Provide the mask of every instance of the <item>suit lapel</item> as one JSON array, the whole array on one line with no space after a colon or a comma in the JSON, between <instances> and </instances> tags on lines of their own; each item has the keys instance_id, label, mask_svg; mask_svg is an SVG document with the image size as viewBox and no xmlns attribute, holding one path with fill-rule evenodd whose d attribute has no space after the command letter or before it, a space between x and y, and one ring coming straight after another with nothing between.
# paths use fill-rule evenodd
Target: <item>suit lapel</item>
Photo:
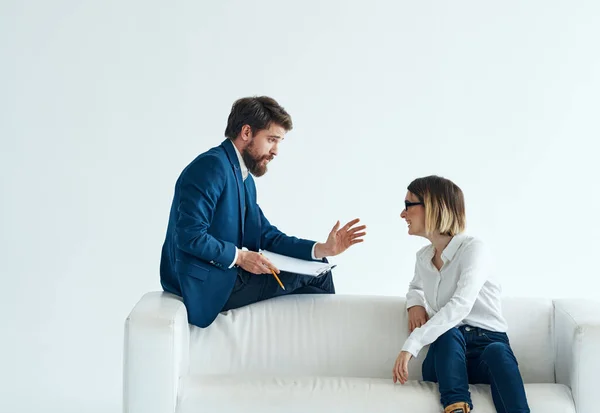
<instances>
[{"instance_id":1,"label":"suit lapel","mask_svg":"<svg viewBox=\"0 0 600 413\"><path fill-rule=\"evenodd\" d=\"M256 187L253 178L250 174L245 181L245 188L247 199L247 204L246 206L247 210L245 220L245 243L248 248L253 251L259 251L260 247L260 223L256 200Z\"/></svg>"},{"instance_id":2,"label":"suit lapel","mask_svg":"<svg viewBox=\"0 0 600 413\"><path fill-rule=\"evenodd\" d=\"M224 148L228 158L232 166L233 171L236 179L238 190L238 203L241 226L242 246L243 244L244 235L245 219L246 212L245 209L245 188L240 166L238 158L234 147L232 142L227 138L222 144Z\"/></svg>"}]
</instances>

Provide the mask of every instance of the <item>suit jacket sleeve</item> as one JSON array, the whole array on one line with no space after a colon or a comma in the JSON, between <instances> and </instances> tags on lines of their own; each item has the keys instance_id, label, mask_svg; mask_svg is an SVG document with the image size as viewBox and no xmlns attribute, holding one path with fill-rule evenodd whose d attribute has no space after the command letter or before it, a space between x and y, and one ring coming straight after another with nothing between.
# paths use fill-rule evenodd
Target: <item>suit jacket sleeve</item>
<instances>
[{"instance_id":1,"label":"suit jacket sleeve","mask_svg":"<svg viewBox=\"0 0 600 413\"><path fill-rule=\"evenodd\" d=\"M259 210L261 225L261 248L280 254L296 258L307 260L312 260L312 249L315 242L308 240L286 235L268 221L260 207Z\"/></svg>"},{"instance_id":2,"label":"suit jacket sleeve","mask_svg":"<svg viewBox=\"0 0 600 413\"><path fill-rule=\"evenodd\" d=\"M236 248L233 243L217 239L207 232L213 217L218 200L224 188L226 180L226 167L222 160L214 156L207 156L199 162L194 163L182 174L180 182L180 203L178 207L178 218L176 222L176 241L178 248L201 259L219 267L228 267L235 257Z\"/></svg>"}]
</instances>

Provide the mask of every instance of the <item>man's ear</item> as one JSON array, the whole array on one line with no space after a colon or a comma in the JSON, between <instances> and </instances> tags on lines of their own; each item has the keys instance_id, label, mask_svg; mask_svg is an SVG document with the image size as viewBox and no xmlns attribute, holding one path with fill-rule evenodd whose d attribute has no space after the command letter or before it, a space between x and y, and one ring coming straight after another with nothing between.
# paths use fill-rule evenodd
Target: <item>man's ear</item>
<instances>
[{"instance_id":1,"label":"man's ear","mask_svg":"<svg viewBox=\"0 0 600 413\"><path fill-rule=\"evenodd\" d=\"M247 125L243 125L240 132L240 136L245 143L250 142L252 139L252 129L249 125L245 124Z\"/></svg>"}]
</instances>

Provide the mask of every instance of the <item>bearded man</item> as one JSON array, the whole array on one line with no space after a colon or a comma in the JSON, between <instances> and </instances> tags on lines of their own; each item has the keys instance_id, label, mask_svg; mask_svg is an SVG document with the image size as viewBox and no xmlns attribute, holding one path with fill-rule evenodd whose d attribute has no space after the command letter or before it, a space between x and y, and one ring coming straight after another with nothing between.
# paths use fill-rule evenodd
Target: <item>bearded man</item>
<instances>
[{"instance_id":1,"label":"bearded man","mask_svg":"<svg viewBox=\"0 0 600 413\"><path fill-rule=\"evenodd\" d=\"M258 251L265 250L299 259L327 261L326 257L338 255L353 245L363 241L365 227L356 218L340 228L339 220L333 227L324 243L317 242L286 235L269 222L258 205L254 177L265 175L269 163L277 156L279 147L287 132L292 129L292 118L273 98L264 96L238 99L232 106L225 132L226 139L219 145L198 156L183 170L176 183L160 265L161 286L165 291L182 297L188 313L188 322L202 328L208 327L221 312L240 307L285 294L335 294L335 289L331 270L317 277L281 271Z\"/></svg>"}]
</instances>

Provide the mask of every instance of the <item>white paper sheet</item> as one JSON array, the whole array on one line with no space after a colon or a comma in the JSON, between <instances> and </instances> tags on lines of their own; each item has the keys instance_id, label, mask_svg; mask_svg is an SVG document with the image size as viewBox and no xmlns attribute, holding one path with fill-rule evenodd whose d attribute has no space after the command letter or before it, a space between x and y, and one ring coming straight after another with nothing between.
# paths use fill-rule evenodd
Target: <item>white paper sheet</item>
<instances>
[{"instance_id":1,"label":"white paper sheet","mask_svg":"<svg viewBox=\"0 0 600 413\"><path fill-rule=\"evenodd\" d=\"M274 264L280 271L284 271L292 273L316 276L322 275L336 266L331 264L315 261L302 260L295 258L274 253L270 251L263 250L259 251Z\"/></svg>"}]
</instances>

